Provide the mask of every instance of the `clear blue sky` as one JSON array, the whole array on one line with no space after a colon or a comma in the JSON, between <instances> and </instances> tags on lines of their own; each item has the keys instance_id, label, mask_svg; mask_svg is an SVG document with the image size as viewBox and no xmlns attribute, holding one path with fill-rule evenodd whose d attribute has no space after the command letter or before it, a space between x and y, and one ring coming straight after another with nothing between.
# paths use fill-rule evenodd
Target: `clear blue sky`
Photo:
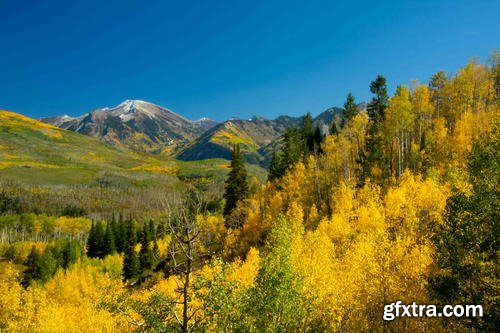
<instances>
[{"instance_id":1,"label":"clear blue sky","mask_svg":"<svg viewBox=\"0 0 500 333\"><path fill-rule=\"evenodd\" d=\"M191 119L205 116L220 120L233 116L246 118L256 114L272 118L281 114L300 115L306 112L317 114L328 107L342 105L348 91L352 91L359 101L370 99L368 84L378 73L387 76L391 89L414 78L426 82L431 74L441 69L453 72L474 56L484 61L494 48L500 48L500 1L254 1L221 0L187 1L36 1L0 0L0 107L34 117L62 114L78 115L99 107L113 106L126 99L142 99L163 105Z\"/></svg>"}]
</instances>

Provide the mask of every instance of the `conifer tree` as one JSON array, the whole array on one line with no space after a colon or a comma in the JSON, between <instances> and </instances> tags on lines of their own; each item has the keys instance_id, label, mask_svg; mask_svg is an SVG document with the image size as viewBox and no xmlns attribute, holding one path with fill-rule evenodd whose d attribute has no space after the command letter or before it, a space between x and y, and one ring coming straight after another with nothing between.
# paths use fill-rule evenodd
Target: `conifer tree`
<instances>
[{"instance_id":1,"label":"conifer tree","mask_svg":"<svg viewBox=\"0 0 500 333\"><path fill-rule=\"evenodd\" d=\"M387 107L388 103L388 99L387 86L385 77L378 75L375 80L371 82L370 87L370 91L375 95L372 99L367 108L368 114L372 122L378 126L384 119L384 112Z\"/></svg>"},{"instance_id":2,"label":"conifer tree","mask_svg":"<svg viewBox=\"0 0 500 333\"><path fill-rule=\"evenodd\" d=\"M338 130L336 121L337 120L333 119L331 124L330 127L330 135L334 135L338 134Z\"/></svg>"},{"instance_id":3,"label":"conifer tree","mask_svg":"<svg viewBox=\"0 0 500 333\"><path fill-rule=\"evenodd\" d=\"M120 213L120 218L116 224L115 231L115 246L117 250L117 252L122 253L124 252L125 244L127 236L127 226L126 228L127 221L124 220L122 215Z\"/></svg>"},{"instance_id":4,"label":"conifer tree","mask_svg":"<svg viewBox=\"0 0 500 333\"><path fill-rule=\"evenodd\" d=\"M89 233L87 241L87 256L91 258L94 258L98 256L97 250L98 244L96 236L96 230L95 223L93 220L91 226Z\"/></svg>"},{"instance_id":5,"label":"conifer tree","mask_svg":"<svg viewBox=\"0 0 500 333\"><path fill-rule=\"evenodd\" d=\"M274 151L271 160L269 169L268 180L271 181L280 178L283 174L283 170L282 159L280 151Z\"/></svg>"},{"instance_id":6,"label":"conifer tree","mask_svg":"<svg viewBox=\"0 0 500 333\"><path fill-rule=\"evenodd\" d=\"M297 128L288 128L284 134L284 141L283 154L281 163L282 165L281 169L283 173L289 169L295 164L300 161L303 155L304 150L303 145L304 147L303 139L301 133Z\"/></svg>"},{"instance_id":7,"label":"conifer tree","mask_svg":"<svg viewBox=\"0 0 500 333\"><path fill-rule=\"evenodd\" d=\"M31 250L27 258L25 265L27 267L24 273L23 281L22 282L25 287L29 286L32 281L40 278L41 274L41 256L35 246L32 246Z\"/></svg>"},{"instance_id":8,"label":"conifer tree","mask_svg":"<svg viewBox=\"0 0 500 333\"><path fill-rule=\"evenodd\" d=\"M153 253L150 244L151 240L150 229L149 225L145 223L143 226L141 241L141 247L139 257L140 264L142 271L147 270L152 268L153 264Z\"/></svg>"},{"instance_id":9,"label":"conifer tree","mask_svg":"<svg viewBox=\"0 0 500 333\"><path fill-rule=\"evenodd\" d=\"M314 152L315 142L314 138L315 140L314 134L315 130L313 122L313 119L310 113L308 113L302 117L302 125L301 130L303 139L304 147L304 156L308 156L308 155L313 153Z\"/></svg>"},{"instance_id":10,"label":"conifer tree","mask_svg":"<svg viewBox=\"0 0 500 333\"><path fill-rule=\"evenodd\" d=\"M378 75L375 80L370 83L370 91L375 95L369 104L367 109L370 122L368 129L367 138L361 161L362 172L360 182L362 186L366 178L385 178L388 172L386 166L385 156L383 148L383 140L381 130L383 120L384 122L385 113L388 103L388 98L386 80L383 76ZM373 170L377 168L379 169L379 174L374 174Z\"/></svg>"},{"instance_id":11,"label":"conifer tree","mask_svg":"<svg viewBox=\"0 0 500 333\"><path fill-rule=\"evenodd\" d=\"M343 110L343 118L341 124L342 129L348 121L349 122L358 112L358 108L355 102L355 99L353 95L349 91Z\"/></svg>"},{"instance_id":12,"label":"conifer tree","mask_svg":"<svg viewBox=\"0 0 500 333\"><path fill-rule=\"evenodd\" d=\"M113 229L111 222L108 222L106 226L106 227L103 239L103 246L102 251L103 257L114 253L116 252Z\"/></svg>"},{"instance_id":13,"label":"conifer tree","mask_svg":"<svg viewBox=\"0 0 500 333\"><path fill-rule=\"evenodd\" d=\"M231 166L230 164L231 170L226 181L226 185L224 197L226 201L226 204L224 208L224 215L226 216L230 214L237 205L238 202L245 199L248 195L248 189L247 174L244 163L244 160L238 145L235 145L233 149L232 155Z\"/></svg>"},{"instance_id":14,"label":"conifer tree","mask_svg":"<svg viewBox=\"0 0 500 333\"><path fill-rule=\"evenodd\" d=\"M95 225L94 235L95 239L95 249L94 254L95 252L95 257L102 258L103 258L105 254L104 251L104 231L103 226L101 221L98 221Z\"/></svg>"},{"instance_id":15,"label":"conifer tree","mask_svg":"<svg viewBox=\"0 0 500 333\"><path fill-rule=\"evenodd\" d=\"M124 247L124 256L123 273L126 280L134 278L138 276L139 272L139 261L135 251L135 246L137 242L136 231L135 227L134 222L130 220L126 224L126 241Z\"/></svg>"},{"instance_id":16,"label":"conifer tree","mask_svg":"<svg viewBox=\"0 0 500 333\"><path fill-rule=\"evenodd\" d=\"M321 130L319 126L316 126L313 137L314 143L314 150L313 150L315 155L323 153L322 152L321 144L322 142L324 137Z\"/></svg>"}]
</instances>

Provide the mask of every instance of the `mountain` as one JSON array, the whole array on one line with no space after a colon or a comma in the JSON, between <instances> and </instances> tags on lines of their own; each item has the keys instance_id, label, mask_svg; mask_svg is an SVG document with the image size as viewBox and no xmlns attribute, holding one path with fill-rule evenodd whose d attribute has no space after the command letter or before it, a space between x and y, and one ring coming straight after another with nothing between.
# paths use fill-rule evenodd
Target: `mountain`
<instances>
[{"instance_id":1,"label":"mountain","mask_svg":"<svg viewBox=\"0 0 500 333\"><path fill-rule=\"evenodd\" d=\"M283 115L272 120L255 116L248 120L232 119L219 124L206 132L201 136L178 153L177 158L184 160L200 160L213 157L229 159L231 155L231 150L234 144L239 144L247 162L267 166L275 149L279 149L282 143L282 136L287 128L296 127L300 126L302 121L301 117L294 117ZM331 124L334 119L342 116L342 108L333 107L326 110L314 118L314 125L319 126L323 133L328 133Z\"/></svg>"},{"instance_id":2,"label":"mountain","mask_svg":"<svg viewBox=\"0 0 500 333\"><path fill-rule=\"evenodd\" d=\"M98 138L107 143L132 149L137 151L158 152L165 151L170 152L181 146L190 142L199 136L204 132L217 124L215 121L205 118L195 121L188 120L166 108L147 102L139 100L127 100L115 107L98 109L79 117L72 117L66 116L43 118L43 122L76 132Z\"/></svg>"},{"instance_id":3,"label":"mountain","mask_svg":"<svg viewBox=\"0 0 500 333\"><path fill-rule=\"evenodd\" d=\"M8 111L0 111L0 175L2 179L13 179L37 184L42 181L55 184L66 183L83 183L98 179L104 172L111 173L120 173L143 164L143 157L133 152L125 151L104 143L95 138L69 131Z\"/></svg>"},{"instance_id":4,"label":"mountain","mask_svg":"<svg viewBox=\"0 0 500 333\"><path fill-rule=\"evenodd\" d=\"M176 157L182 160L199 160L209 158L222 158L229 159L231 155L231 150L234 144L239 144L247 162L255 164L260 164L265 160L259 151L260 148L270 144L281 136L285 132L286 128L296 126L300 123L300 118L286 116L282 116L272 120L255 116L247 120L233 118L217 125L206 132L183 149Z\"/></svg>"},{"instance_id":5,"label":"mountain","mask_svg":"<svg viewBox=\"0 0 500 333\"><path fill-rule=\"evenodd\" d=\"M203 161L187 162L176 160L168 156L134 151L107 144L96 138L56 127L13 112L0 110L0 181L22 182L32 185L49 185L53 186L72 185L101 185L112 184L120 186L141 186L151 184L173 186L181 181L186 181L198 183L207 179L223 180L228 171L228 160L214 159ZM248 165L249 174L265 180L265 170L255 165Z\"/></svg>"},{"instance_id":6,"label":"mountain","mask_svg":"<svg viewBox=\"0 0 500 333\"><path fill-rule=\"evenodd\" d=\"M220 123L205 117L195 121L189 120L163 107L140 100L127 100L113 108L98 109L79 117L64 116L45 118L41 121L66 129L98 138L107 143L132 150L146 152L163 153L168 156L174 156L180 160L187 161L194 161L213 158L230 159L232 146L236 144L240 145L247 162L266 166L270 160L273 151L281 146L282 136L287 128L300 126L302 118L283 115L272 120L262 117L255 116L246 120L233 118ZM342 116L342 108L332 107L319 114L314 120L314 124L320 127L323 133L328 133L332 122L335 118L339 123ZM358 106L361 110L366 109L366 103Z\"/></svg>"}]
</instances>

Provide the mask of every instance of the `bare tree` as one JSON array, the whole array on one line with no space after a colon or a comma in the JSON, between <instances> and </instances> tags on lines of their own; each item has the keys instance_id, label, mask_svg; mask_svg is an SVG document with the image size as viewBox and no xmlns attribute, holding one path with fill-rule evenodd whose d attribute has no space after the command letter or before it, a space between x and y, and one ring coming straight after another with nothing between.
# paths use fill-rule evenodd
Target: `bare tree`
<instances>
[{"instance_id":1,"label":"bare tree","mask_svg":"<svg viewBox=\"0 0 500 333\"><path fill-rule=\"evenodd\" d=\"M197 191L190 191L182 206L170 211L168 221L168 225L171 236L170 253L170 257L171 263L170 267L173 273L179 276L177 292L179 293L180 299L179 303L182 307L182 317L174 310L175 318L182 332L186 333L191 331L194 324L192 320L199 309L191 307L191 301L193 292L192 287L192 274L194 270L200 267L205 256L202 253L202 246L200 236L200 229L196 221L196 216L204 211L204 202Z\"/></svg>"}]
</instances>

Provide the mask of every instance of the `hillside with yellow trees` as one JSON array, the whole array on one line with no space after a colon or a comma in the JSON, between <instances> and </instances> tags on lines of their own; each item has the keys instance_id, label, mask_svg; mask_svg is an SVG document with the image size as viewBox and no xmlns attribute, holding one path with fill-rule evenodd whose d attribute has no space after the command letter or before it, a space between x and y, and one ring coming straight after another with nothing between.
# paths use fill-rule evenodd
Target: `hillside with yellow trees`
<instances>
[{"instance_id":1,"label":"hillside with yellow trees","mask_svg":"<svg viewBox=\"0 0 500 333\"><path fill-rule=\"evenodd\" d=\"M212 188L189 183L152 204L153 212L127 209L126 205L107 206L96 216L71 205L60 211L44 212L32 190L12 190L12 184L4 184L0 196L0 331L15 332L440 332L494 331L498 329L500 292L498 256L500 230L498 225L500 161L500 54L494 53L486 65L473 60L453 75L437 72L427 84L400 85L389 97L385 77L379 76L369 85L373 96L366 110L359 110L352 95L346 101L343 117L334 119L330 133L323 133L313 125L310 116L304 116L301 127L286 130L281 148L274 152L267 182L260 184L254 179L249 182L239 147L235 146L223 198ZM397 301L407 304L482 304L484 317L421 318L405 317L384 321L384 306ZM56 138L70 134L49 126L39 134ZM112 188L115 196L124 196L126 186ZM128 169L137 165L133 157L123 161Z\"/></svg>"}]
</instances>

